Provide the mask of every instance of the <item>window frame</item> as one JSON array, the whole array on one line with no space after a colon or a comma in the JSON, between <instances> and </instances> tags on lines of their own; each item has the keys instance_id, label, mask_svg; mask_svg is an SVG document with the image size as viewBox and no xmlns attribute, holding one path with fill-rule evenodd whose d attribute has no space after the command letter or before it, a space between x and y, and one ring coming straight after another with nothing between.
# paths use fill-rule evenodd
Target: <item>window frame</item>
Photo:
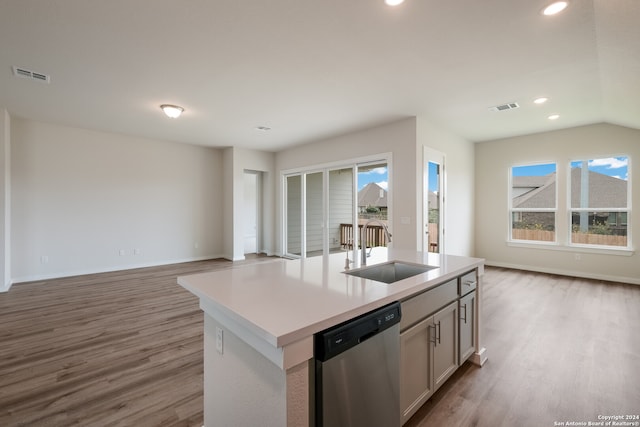
<instances>
[{"instance_id":1,"label":"window frame","mask_svg":"<svg viewBox=\"0 0 640 427\"><path fill-rule=\"evenodd\" d=\"M568 162L566 183L567 187L567 200L566 204L567 228L567 246L570 248L578 248L617 251L632 251L632 227L629 219L632 215L632 160L630 155L626 154L611 155L587 156L587 159L573 159ZM572 206L572 163L587 161L587 164L593 160L600 160L609 158L625 158L627 162L627 177L626 182L627 186L626 191L627 193L626 208L599 207L597 208L591 207L581 208ZM627 244L625 246L619 245L611 245L588 243L573 243L573 213L587 212L588 215L592 213L605 212L610 213L615 212L619 217L621 213L626 213L625 219ZM621 219L616 221L622 223Z\"/></svg>"},{"instance_id":2,"label":"window frame","mask_svg":"<svg viewBox=\"0 0 640 427\"><path fill-rule=\"evenodd\" d=\"M508 232L507 242L515 244L550 245L558 245L558 178L558 163L555 161L535 161L537 162L523 163L511 165L508 169ZM554 208L514 208L513 203L514 199L513 188L513 169L521 167L543 166L546 165L553 165L555 170L556 177L555 186ZM554 213L553 230L553 240L539 240L519 239L513 238L514 222L514 213L520 216L524 213L537 213L535 212L546 213Z\"/></svg>"}]
</instances>

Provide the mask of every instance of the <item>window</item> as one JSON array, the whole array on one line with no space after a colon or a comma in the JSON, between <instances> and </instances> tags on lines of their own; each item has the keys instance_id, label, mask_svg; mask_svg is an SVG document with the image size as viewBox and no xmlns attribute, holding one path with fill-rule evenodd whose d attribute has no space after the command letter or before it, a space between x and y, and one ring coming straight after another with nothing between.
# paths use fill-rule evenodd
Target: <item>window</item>
<instances>
[{"instance_id":1,"label":"window","mask_svg":"<svg viewBox=\"0 0 640 427\"><path fill-rule=\"evenodd\" d=\"M590 245L624 247L629 246L627 217L629 213L629 157L612 157L606 158L571 161L570 188L571 245Z\"/></svg>"},{"instance_id":2,"label":"window","mask_svg":"<svg viewBox=\"0 0 640 427\"><path fill-rule=\"evenodd\" d=\"M555 163L518 166L511 167L510 226L510 239L515 240L548 242L555 242L557 199L556 167Z\"/></svg>"}]
</instances>

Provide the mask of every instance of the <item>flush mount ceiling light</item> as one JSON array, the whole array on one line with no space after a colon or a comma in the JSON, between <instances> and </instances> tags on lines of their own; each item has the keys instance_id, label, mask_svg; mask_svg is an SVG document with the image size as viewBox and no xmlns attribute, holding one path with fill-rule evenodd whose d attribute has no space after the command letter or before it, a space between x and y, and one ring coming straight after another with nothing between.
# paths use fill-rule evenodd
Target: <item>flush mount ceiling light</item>
<instances>
[{"instance_id":1,"label":"flush mount ceiling light","mask_svg":"<svg viewBox=\"0 0 640 427\"><path fill-rule=\"evenodd\" d=\"M396 6L401 4L405 1L403 0L385 0L385 4L386 4L389 6Z\"/></svg>"},{"instance_id":2,"label":"flush mount ceiling light","mask_svg":"<svg viewBox=\"0 0 640 427\"><path fill-rule=\"evenodd\" d=\"M265 132L270 131L271 129L270 127L264 126L257 126L255 129L258 131Z\"/></svg>"},{"instance_id":3,"label":"flush mount ceiling light","mask_svg":"<svg viewBox=\"0 0 640 427\"><path fill-rule=\"evenodd\" d=\"M558 1L549 5L542 11L543 15L548 16L554 15L564 10L568 5L568 1Z\"/></svg>"},{"instance_id":4,"label":"flush mount ceiling light","mask_svg":"<svg viewBox=\"0 0 640 427\"><path fill-rule=\"evenodd\" d=\"M536 98L533 102L538 105L546 103L548 100L548 98L544 97L538 97L540 98Z\"/></svg>"},{"instance_id":5,"label":"flush mount ceiling light","mask_svg":"<svg viewBox=\"0 0 640 427\"><path fill-rule=\"evenodd\" d=\"M547 117L549 118L547 119L552 120L557 120L560 116L557 114L553 114Z\"/></svg>"},{"instance_id":6,"label":"flush mount ceiling light","mask_svg":"<svg viewBox=\"0 0 640 427\"><path fill-rule=\"evenodd\" d=\"M159 107L163 110L163 111L167 117L173 118L177 118L181 115L184 110L185 109L179 106L168 104L164 104Z\"/></svg>"}]
</instances>

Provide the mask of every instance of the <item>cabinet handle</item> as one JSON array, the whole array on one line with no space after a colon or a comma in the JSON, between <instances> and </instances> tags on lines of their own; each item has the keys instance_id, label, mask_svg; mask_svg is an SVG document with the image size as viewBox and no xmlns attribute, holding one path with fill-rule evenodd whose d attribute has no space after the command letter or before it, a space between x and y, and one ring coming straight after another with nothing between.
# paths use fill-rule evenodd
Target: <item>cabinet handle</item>
<instances>
[{"instance_id":1,"label":"cabinet handle","mask_svg":"<svg viewBox=\"0 0 640 427\"><path fill-rule=\"evenodd\" d=\"M463 307L464 311L464 317L461 317L461 321L462 319L466 325L467 321L467 304L465 303Z\"/></svg>"},{"instance_id":2,"label":"cabinet handle","mask_svg":"<svg viewBox=\"0 0 640 427\"><path fill-rule=\"evenodd\" d=\"M437 343L440 344L441 344L441 323L442 322L438 321L437 326Z\"/></svg>"},{"instance_id":3,"label":"cabinet handle","mask_svg":"<svg viewBox=\"0 0 640 427\"><path fill-rule=\"evenodd\" d=\"M463 285L471 287L474 286L476 286L477 282L478 281L465 281L464 280Z\"/></svg>"},{"instance_id":4,"label":"cabinet handle","mask_svg":"<svg viewBox=\"0 0 640 427\"><path fill-rule=\"evenodd\" d=\"M437 347L437 330L435 325L430 325L428 326L429 330L429 342L433 343L435 347L436 345ZM433 328L433 334L431 334L431 328ZM431 339L432 337L433 339L433 340Z\"/></svg>"}]
</instances>

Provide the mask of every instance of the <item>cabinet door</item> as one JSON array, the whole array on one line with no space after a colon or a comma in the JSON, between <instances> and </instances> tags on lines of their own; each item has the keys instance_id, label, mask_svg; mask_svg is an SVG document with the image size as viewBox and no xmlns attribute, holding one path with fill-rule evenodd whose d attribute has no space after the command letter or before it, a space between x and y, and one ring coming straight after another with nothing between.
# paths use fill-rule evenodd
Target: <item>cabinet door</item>
<instances>
[{"instance_id":1,"label":"cabinet door","mask_svg":"<svg viewBox=\"0 0 640 427\"><path fill-rule=\"evenodd\" d=\"M401 420L403 424L408 420L433 393L433 375L432 352L433 343L429 341L435 339L435 327L433 321L433 317L429 317L404 332L400 335L400 346L401 368L400 388Z\"/></svg>"},{"instance_id":2,"label":"cabinet door","mask_svg":"<svg viewBox=\"0 0 640 427\"><path fill-rule=\"evenodd\" d=\"M474 325L475 313L476 291L474 291L459 300L460 323L460 351L459 364L462 365L475 350L476 342L475 330Z\"/></svg>"},{"instance_id":3,"label":"cabinet door","mask_svg":"<svg viewBox=\"0 0 640 427\"><path fill-rule=\"evenodd\" d=\"M458 366L458 303L457 300L434 315L435 337L433 361L434 367L434 390L437 390L455 371Z\"/></svg>"}]
</instances>

